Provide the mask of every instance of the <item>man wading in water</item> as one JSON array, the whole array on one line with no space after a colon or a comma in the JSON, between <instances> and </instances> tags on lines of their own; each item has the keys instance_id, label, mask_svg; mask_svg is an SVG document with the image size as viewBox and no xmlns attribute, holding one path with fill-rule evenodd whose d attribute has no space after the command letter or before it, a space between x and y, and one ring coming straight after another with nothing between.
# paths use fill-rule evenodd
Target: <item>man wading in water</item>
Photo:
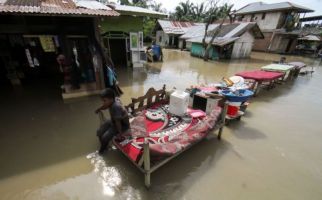
<instances>
[{"instance_id":1,"label":"man wading in water","mask_svg":"<svg viewBox=\"0 0 322 200\"><path fill-rule=\"evenodd\" d=\"M101 145L99 152L101 154L104 152L110 141L113 137L117 135L127 131L130 127L128 114L126 110L122 105L119 99L120 98L115 98L115 94L113 90L108 88L103 91L100 96L103 102L103 105L94 112L98 114L100 111L104 110L109 109L111 120L108 120L100 126L100 127L97 131L97 135L100 141Z\"/></svg>"}]
</instances>

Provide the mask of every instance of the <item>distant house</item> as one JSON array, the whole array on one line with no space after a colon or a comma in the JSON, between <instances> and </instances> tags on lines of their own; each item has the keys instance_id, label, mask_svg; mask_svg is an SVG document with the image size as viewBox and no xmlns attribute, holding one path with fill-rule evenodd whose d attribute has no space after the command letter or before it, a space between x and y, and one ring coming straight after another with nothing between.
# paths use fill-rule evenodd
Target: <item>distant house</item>
<instances>
[{"instance_id":1,"label":"distant house","mask_svg":"<svg viewBox=\"0 0 322 200\"><path fill-rule=\"evenodd\" d=\"M209 58L213 60L223 59L238 58L244 58L249 57L252 50L253 44L255 39L265 38L264 37L258 26L255 22L240 22L242 23L223 24L219 31L218 35L214 40L212 44L212 48L210 49ZM187 40L187 43L190 42L192 43L191 48L191 55L199 57L203 57L205 52L202 42L204 36L198 36ZM206 42L209 43L211 39L209 32L208 33L209 36L206 37ZM215 31L220 27L217 25L211 32Z\"/></svg>"},{"instance_id":2,"label":"distant house","mask_svg":"<svg viewBox=\"0 0 322 200\"><path fill-rule=\"evenodd\" d=\"M119 13L120 13L120 17L110 18L105 18L100 21L100 31L103 37L104 45L106 49L108 54L114 63L115 67L125 67L133 65L133 63L140 61L140 51L143 50L143 18L146 16L153 18L163 18L167 17L167 14L162 13L147 9L139 7L122 5L112 4L108 4L108 6ZM132 45L130 34L139 39L140 45L137 45L137 47L131 46Z\"/></svg>"},{"instance_id":3,"label":"distant house","mask_svg":"<svg viewBox=\"0 0 322 200\"><path fill-rule=\"evenodd\" d=\"M292 52L295 48L299 34L299 31L295 29L300 26L299 21L301 13L313 12L313 10L303 6L288 2L285 2L269 4L261 2L255 2L257 3L252 3L245 6L235 12L236 17L240 21L252 22L256 22L262 31L265 37L265 40L256 40L253 49L259 51L281 52L284 53Z\"/></svg>"},{"instance_id":4,"label":"distant house","mask_svg":"<svg viewBox=\"0 0 322 200\"><path fill-rule=\"evenodd\" d=\"M315 16L305 17L301 18L300 21L302 23L306 23L302 26L301 30L301 34L304 35L312 34L315 35L321 35L322 37L322 15L317 15L319 16Z\"/></svg>"},{"instance_id":5,"label":"distant house","mask_svg":"<svg viewBox=\"0 0 322 200\"><path fill-rule=\"evenodd\" d=\"M183 50L184 49L189 50L190 52L192 44L192 43L189 39L200 37L203 37L205 33L205 24L201 23L194 26L189 27L185 34L181 35L179 38L179 48ZM209 31L213 30L220 25L216 24L210 24L208 28Z\"/></svg>"},{"instance_id":6,"label":"distant house","mask_svg":"<svg viewBox=\"0 0 322 200\"><path fill-rule=\"evenodd\" d=\"M315 53L321 49L322 44L322 40L321 36L312 34L308 34L308 35L298 38L298 43L297 50L300 54L301 52L305 53Z\"/></svg>"},{"instance_id":7,"label":"distant house","mask_svg":"<svg viewBox=\"0 0 322 200\"><path fill-rule=\"evenodd\" d=\"M158 22L156 28L156 43L163 47L167 47L178 48L179 46L179 37L187 32L190 28L194 26L201 25L201 23L185 22L176 21L158 20Z\"/></svg>"}]
</instances>

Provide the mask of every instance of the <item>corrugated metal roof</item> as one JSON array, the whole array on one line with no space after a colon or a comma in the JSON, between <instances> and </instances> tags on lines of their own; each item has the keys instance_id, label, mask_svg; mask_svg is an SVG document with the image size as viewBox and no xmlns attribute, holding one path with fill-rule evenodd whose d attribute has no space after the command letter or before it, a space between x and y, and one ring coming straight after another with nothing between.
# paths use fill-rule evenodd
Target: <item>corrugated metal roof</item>
<instances>
[{"instance_id":1,"label":"corrugated metal roof","mask_svg":"<svg viewBox=\"0 0 322 200\"><path fill-rule=\"evenodd\" d=\"M226 35L222 37L227 38L228 38L232 37L236 35L242 31L245 30L245 29L248 25L248 23L241 23L239 24L234 28L226 34L224 34Z\"/></svg>"},{"instance_id":2,"label":"corrugated metal roof","mask_svg":"<svg viewBox=\"0 0 322 200\"><path fill-rule=\"evenodd\" d=\"M322 15L318 15L320 16L314 16L302 18L301 17L300 22L314 21L318 20L322 20Z\"/></svg>"},{"instance_id":3,"label":"corrugated metal roof","mask_svg":"<svg viewBox=\"0 0 322 200\"><path fill-rule=\"evenodd\" d=\"M205 24L201 24L203 25L198 25L190 27L187 31L186 33L179 37L182 39L188 39L196 37L203 36L205 32ZM219 26L218 24L210 24L208 28L209 31L213 30Z\"/></svg>"},{"instance_id":4,"label":"corrugated metal roof","mask_svg":"<svg viewBox=\"0 0 322 200\"><path fill-rule=\"evenodd\" d=\"M122 5L112 4L107 5L118 11L122 14L122 12L127 12L135 14L139 14L152 15L160 17L167 17L168 15L164 13L158 12L144 8L133 6Z\"/></svg>"},{"instance_id":5,"label":"corrugated metal roof","mask_svg":"<svg viewBox=\"0 0 322 200\"><path fill-rule=\"evenodd\" d=\"M255 29L255 31L253 31L255 38L263 38L263 35L260 30L258 26L255 22L240 22L242 23L227 24L223 24L216 38L215 37L214 45L227 44L234 41L238 39L242 34L251 29ZM187 41L191 42L202 43L203 37L203 33L201 36L199 33L199 36L188 39ZM211 38L210 34L208 32L208 36L206 38L206 42L210 42ZM211 31L215 31L217 29L215 29ZM218 24L215 25L219 26Z\"/></svg>"},{"instance_id":6,"label":"corrugated metal roof","mask_svg":"<svg viewBox=\"0 0 322 200\"><path fill-rule=\"evenodd\" d=\"M223 37L225 36L232 31L237 27L238 27L240 23L234 23L232 24L223 24L223 25L220 29L220 30L217 36L219 37Z\"/></svg>"},{"instance_id":7,"label":"corrugated metal roof","mask_svg":"<svg viewBox=\"0 0 322 200\"><path fill-rule=\"evenodd\" d=\"M237 40L238 39L240 38L238 37L234 37L230 38L215 38L212 44L218 46L223 46L231 43ZM188 38L187 42L198 43L202 43L203 37L197 37L189 39ZM206 37L206 43L209 43L211 39L211 37Z\"/></svg>"},{"instance_id":8,"label":"corrugated metal roof","mask_svg":"<svg viewBox=\"0 0 322 200\"><path fill-rule=\"evenodd\" d=\"M111 8L97 1L93 0L82 0L78 1L74 1L77 7L85 8L89 9L98 10L112 10Z\"/></svg>"},{"instance_id":9,"label":"corrugated metal roof","mask_svg":"<svg viewBox=\"0 0 322 200\"><path fill-rule=\"evenodd\" d=\"M257 3L252 3L245 6L235 12L235 14L239 15L243 14L254 13L269 11L286 10L295 10L299 12L311 12L315 11L311 9L303 6L288 2L284 2L278 3L269 4L261 2L255 2Z\"/></svg>"},{"instance_id":10,"label":"corrugated metal roof","mask_svg":"<svg viewBox=\"0 0 322 200\"><path fill-rule=\"evenodd\" d=\"M95 3L94 1L89 3L87 1L87 6L88 4L92 5L92 9L86 8L82 8L84 5L78 6L71 0L7 0L4 4L0 5L0 13L6 13L37 14L60 15L94 16L117 16L120 14L115 11L109 8L109 10L103 9L96 9L99 2Z\"/></svg>"},{"instance_id":11,"label":"corrugated metal roof","mask_svg":"<svg viewBox=\"0 0 322 200\"><path fill-rule=\"evenodd\" d=\"M167 34L176 34L181 35L186 33L190 27L197 25L200 25L200 23L187 22L173 21L162 20L158 20L158 22L160 25L163 31Z\"/></svg>"},{"instance_id":12,"label":"corrugated metal roof","mask_svg":"<svg viewBox=\"0 0 322 200\"><path fill-rule=\"evenodd\" d=\"M263 39L264 37L264 36L257 23L255 22L243 22L238 24L240 25L238 26L226 35L224 36L227 37L231 37L231 36L235 37L240 36L244 33L249 30L251 30L254 35L255 38L258 39Z\"/></svg>"},{"instance_id":13,"label":"corrugated metal roof","mask_svg":"<svg viewBox=\"0 0 322 200\"><path fill-rule=\"evenodd\" d=\"M319 36L313 35L307 35L298 39L299 40L314 41L321 41L321 38Z\"/></svg>"},{"instance_id":14,"label":"corrugated metal roof","mask_svg":"<svg viewBox=\"0 0 322 200\"><path fill-rule=\"evenodd\" d=\"M18 5L28 6L37 7L41 5L41 0L7 0L5 3L5 5L15 5L20 6Z\"/></svg>"}]
</instances>

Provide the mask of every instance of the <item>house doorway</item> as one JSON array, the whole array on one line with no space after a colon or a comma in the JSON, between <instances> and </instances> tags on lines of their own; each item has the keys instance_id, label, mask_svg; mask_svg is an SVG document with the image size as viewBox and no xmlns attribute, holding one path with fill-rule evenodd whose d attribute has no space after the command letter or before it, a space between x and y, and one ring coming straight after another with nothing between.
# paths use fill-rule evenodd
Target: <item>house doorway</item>
<instances>
[{"instance_id":1,"label":"house doorway","mask_svg":"<svg viewBox=\"0 0 322 200\"><path fill-rule=\"evenodd\" d=\"M68 49L69 57L71 61L75 59L77 67L79 68L81 75L81 82L84 83L90 83L95 82L95 77L92 59L92 54L90 50L90 44L87 37L85 36L69 36L68 39Z\"/></svg>"},{"instance_id":2,"label":"house doorway","mask_svg":"<svg viewBox=\"0 0 322 200\"><path fill-rule=\"evenodd\" d=\"M54 43L54 36L48 35L25 35L23 36L25 47L20 50L23 55L24 53L24 62L26 62L26 65L24 65L24 72L26 76L25 81L28 82L36 82L40 80L52 80L58 84L59 74L60 74L57 62L56 61L56 47ZM47 44L41 43L41 38L47 38L47 43L51 43L51 49L46 49Z\"/></svg>"},{"instance_id":3,"label":"house doorway","mask_svg":"<svg viewBox=\"0 0 322 200\"><path fill-rule=\"evenodd\" d=\"M8 78L8 70L6 66L6 61L10 59L10 54L9 56L7 49L8 51L7 39L4 35L0 35L0 87L4 86L8 86L10 85L10 81Z\"/></svg>"},{"instance_id":4,"label":"house doorway","mask_svg":"<svg viewBox=\"0 0 322 200\"><path fill-rule=\"evenodd\" d=\"M284 52L289 53L290 52L292 45L294 41L294 39L289 39L286 49L286 51Z\"/></svg>"},{"instance_id":5,"label":"house doorway","mask_svg":"<svg viewBox=\"0 0 322 200\"><path fill-rule=\"evenodd\" d=\"M127 48L126 39L124 38L111 38L107 40L109 40L109 44L110 54L112 60L116 68L121 68L127 67Z\"/></svg>"},{"instance_id":6,"label":"house doorway","mask_svg":"<svg viewBox=\"0 0 322 200\"><path fill-rule=\"evenodd\" d=\"M174 36L174 43L173 44L175 48L178 48L179 44L179 37L178 36Z\"/></svg>"}]
</instances>

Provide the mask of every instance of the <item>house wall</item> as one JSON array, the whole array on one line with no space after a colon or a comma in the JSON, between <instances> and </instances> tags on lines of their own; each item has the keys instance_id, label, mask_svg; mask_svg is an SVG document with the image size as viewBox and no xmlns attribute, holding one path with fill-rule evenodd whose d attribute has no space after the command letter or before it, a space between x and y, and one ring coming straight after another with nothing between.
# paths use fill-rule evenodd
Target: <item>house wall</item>
<instances>
[{"instance_id":1,"label":"house wall","mask_svg":"<svg viewBox=\"0 0 322 200\"><path fill-rule=\"evenodd\" d=\"M205 50L202 45L203 44L197 43L192 43L191 48L191 54L192 56L203 57L205 52ZM210 59L215 60L219 59L219 54L216 49L212 47L209 52L209 55Z\"/></svg>"},{"instance_id":2,"label":"house wall","mask_svg":"<svg viewBox=\"0 0 322 200\"><path fill-rule=\"evenodd\" d=\"M101 29L101 33L103 33L111 31L115 31L132 32L136 32L143 31L143 17L125 16L121 16L117 17L113 17L103 18L100 23Z\"/></svg>"},{"instance_id":3,"label":"house wall","mask_svg":"<svg viewBox=\"0 0 322 200\"><path fill-rule=\"evenodd\" d=\"M268 50L272 52L279 51L280 51L281 48L280 48L282 37L279 35L275 35L273 39L272 40L271 44Z\"/></svg>"},{"instance_id":4,"label":"house wall","mask_svg":"<svg viewBox=\"0 0 322 200\"><path fill-rule=\"evenodd\" d=\"M289 12L285 11L280 11L282 12L274 12L266 13L264 19L262 19L263 13L254 14L254 15L249 14L244 17L243 20L246 21L251 21L252 15L253 17L253 21L257 23L262 31L264 35L264 39L257 39L255 40L253 50L258 51L282 52L286 52L287 49L290 52L295 49L296 44L294 40L296 36L288 36L284 35L284 36L273 34L277 30L275 29L280 29L284 26L286 18Z\"/></svg>"},{"instance_id":5,"label":"house wall","mask_svg":"<svg viewBox=\"0 0 322 200\"><path fill-rule=\"evenodd\" d=\"M156 44L157 44L163 47L168 46L169 42L169 35L165 33L163 32L165 31L160 30L156 32Z\"/></svg>"},{"instance_id":6,"label":"house wall","mask_svg":"<svg viewBox=\"0 0 322 200\"><path fill-rule=\"evenodd\" d=\"M277 29L278 26L280 22L280 17L281 19L282 13L280 12L272 12L270 13L266 13L264 19L262 19L263 13L259 13L254 15L254 17L253 21L257 23L261 30L264 30ZM245 15L244 18L245 21L251 21L252 16L250 13L249 15Z\"/></svg>"},{"instance_id":7,"label":"house wall","mask_svg":"<svg viewBox=\"0 0 322 200\"><path fill-rule=\"evenodd\" d=\"M186 40L186 49L190 51L191 51L192 43L193 42L187 42Z\"/></svg>"},{"instance_id":8,"label":"house wall","mask_svg":"<svg viewBox=\"0 0 322 200\"><path fill-rule=\"evenodd\" d=\"M256 51L266 51L268 48L270 44L273 33L274 32L263 32L264 38L265 39L255 39L254 42L253 50Z\"/></svg>"},{"instance_id":9,"label":"house wall","mask_svg":"<svg viewBox=\"0 0 322 200\"><path fill-rule=\"evenodd\" d=\"M273 38L272 44L270 50L272 52L276 52L283 53L290 52L294 51L297 43L297 41L295 37L291 37L286 35L275 35L274 40ZM290 42L290 46L289 49L287 49L287 48Z\"/></svg>"},{"instance_id":10,"label":"house wall","mask_svg":"<svg viewBox=\"0 0 322 200\"><path fill-rule=\"evenodd\" d=\"M183 44L184 47L186 51L187 50L190 51L191 49L191 47L192 43L187 41L187 40L180 39L179 42L179 47L177 48L181 49ZM185 42L185 47L184 45Z\"/></svg>"},{"instance_id":11,"label":"house wall","mask_svg":"<svg viewBox=\"0 0 322 200\"><path fill-rule=\"evenodd\" d=\"M184 41L181 39L179 39L179 43L178 47L179 49L183 49L183 47Z\"/></svg>"},{"instance_id":12,"label":"house wall","mask_svg":"<svg viewBox=\"0 0 322 200\"><path fill-rule=\"evenodd\" d=\"M254 41L254 36L248 31L244 33L239 39L235 41L232 53L231 58L244 58L249 57L252 50L253 45Z\"/></svg>"}]
</instances>

